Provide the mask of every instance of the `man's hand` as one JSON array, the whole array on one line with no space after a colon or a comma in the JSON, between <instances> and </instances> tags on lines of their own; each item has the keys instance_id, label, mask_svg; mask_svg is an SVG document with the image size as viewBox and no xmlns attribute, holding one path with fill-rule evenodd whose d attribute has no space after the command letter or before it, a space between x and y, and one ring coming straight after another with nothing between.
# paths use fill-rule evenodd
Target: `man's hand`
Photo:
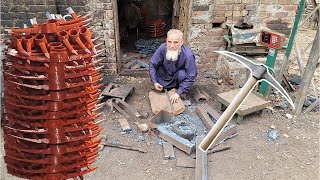
<instances>
[{"instance_id":1,"label":"man's hand","mask_svg":"<svg viewBox=\"0 0 320 180\"><path fill-rule=\"evenodd\" d=\"M173 104L177 102L180 97L180 95L176 93L175 92L172 96L171 94L170 100L171 104Z\"/></svg>"},{"instance_id":2,"label":"man's hand","mask_svg":"<svg viewBox=\"0 0 320 180\"><path fill-rule=\"evenodd\" d=\"M163 86L158 83L154 83L154 86L156 90L161 91L163 90Z\"/></svg>"}]
</instances>

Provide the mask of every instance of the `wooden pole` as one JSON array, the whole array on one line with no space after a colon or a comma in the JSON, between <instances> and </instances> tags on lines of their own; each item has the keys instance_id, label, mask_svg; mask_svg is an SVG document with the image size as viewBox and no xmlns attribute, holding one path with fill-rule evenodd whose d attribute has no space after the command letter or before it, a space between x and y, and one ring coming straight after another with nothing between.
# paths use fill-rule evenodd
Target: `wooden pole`
<instances>
[{"instance_id":1,"label":"wooden pole","mask_svg":"<svg viewBox=\"0 0 320 180\"><path fill-rule=\"evenodd\" d=\"M118 10L117 0L113 0L113 15L114 31L115 47L116 65L116 73L119 74L121 70L121 66L122 64L121 60L120 47L120 42L119 27Z\"/></svg>"},{"instance_id":2,"label":"wooden pole","mask_svg":"<svg viewBox=\"0 0 320 180\"><path fill-rule=\"evenodd\" d=\"M295 114L300 114L302 110L303 104L307 96L308 90L315 71L319 60L319 30L318 28L313 44L308 60L304 73L302 77L302 80L298 90L296 94L296 98L294 103L296 108L295 110Z\"/></svg>"}]
</instances>

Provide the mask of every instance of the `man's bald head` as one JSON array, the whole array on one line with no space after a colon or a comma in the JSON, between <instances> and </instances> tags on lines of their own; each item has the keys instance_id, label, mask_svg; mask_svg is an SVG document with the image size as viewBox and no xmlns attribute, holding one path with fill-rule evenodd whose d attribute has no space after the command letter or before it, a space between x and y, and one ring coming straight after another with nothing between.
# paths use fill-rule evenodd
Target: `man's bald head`
<instances>
[{"instance_id":1,"label":"man's bald head","mask_svg":"<svg viewBox=\"0 0 320 180\"><path fill-rule=\"evenodd\" d=\"M180 30L176 29L170 29L167 33L167 37L174 35L178 35L179 36L181 41L183 40L183 34Z\"/></svg>"},{"instance_id":2,"label":"man's bald head","mask_svg":"<svg viewBox=\"0 0 320 180\"><path fill-rule=\"evenodd\" d=\"M166 43L167 47L166 58L171 61L175 61L177 60L181 50L181 47L183 43L183 35L181 31L176 29L172 29L168 31L167 35L167 39Z\"/></svg>"}]
</instances>

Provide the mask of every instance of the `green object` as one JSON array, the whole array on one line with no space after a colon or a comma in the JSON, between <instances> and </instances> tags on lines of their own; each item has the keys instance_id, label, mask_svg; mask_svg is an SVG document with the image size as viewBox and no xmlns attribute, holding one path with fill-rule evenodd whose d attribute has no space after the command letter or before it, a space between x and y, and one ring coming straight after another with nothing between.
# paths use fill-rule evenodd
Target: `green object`
<instances>
[{"instance_id":1,"label":"green object","mask_svg":"<svg viewBox=\"0 0 320 180\"><path fill-rule=\"evenodd\" d=\"M301 0L299 6L298 12L295 18L294 24L292 29L289 41L287 47L285 54L286 58L287 56L287 62L289 58L289 57L291 53L292 48L294 41L294 39L296 35L296 33L298 29L299 22L301 18L302 13L304 8L305 2L305 0Z\"/></svg>"},{"instance_id":2,"label":"green object","mask_svg":"<svg viewBox=\"0 0 320 180\"><path fill-rule=\"evenodd\" d=\"M285 62L282 62L282 65L278 75L277 76L277 80L280 81L282 80L282 77L286 68L291 52L294 41L298 28L300 19L301 19L301 15L302 15L305 3L305 0L301 0L299 4L298 14L297 12L294 23L289 40L289 42L288 42L285 54Z\"/></svg>"},{"instance_id":3,"label":"green object","mask_svg":"<svg viewBox=\"0 0 320 180\"><path fill-rule=\"evenodd\" d=\"M269 51L266 62L266 66L270 69L269 70L274 68L275 61L277 56L278 50L276 49L270 48ZM268 86L269 86L267 82L263 81L262 80L260 88L260 92L261 94L266 95L268 90ZM273 71L268 71L272 74L273 74Z\"/></svg>"}]
</instances>

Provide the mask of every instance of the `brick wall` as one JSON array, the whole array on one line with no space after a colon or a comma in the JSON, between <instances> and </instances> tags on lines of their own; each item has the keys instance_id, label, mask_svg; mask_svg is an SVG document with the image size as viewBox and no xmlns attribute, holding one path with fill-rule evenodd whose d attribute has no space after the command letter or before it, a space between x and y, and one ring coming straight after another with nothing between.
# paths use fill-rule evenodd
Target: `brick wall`
<instances>
[{"instance_id":1,"label":"brick wall","mask_svg":"<svg viewBox=\"0 0 320 180\"><path fill-rule=\"evenodd\" d=\"M208 67L217 58L217 54L213 52L224 46L223 34L226 34L226 29L211 26L213 22L224 20L228 22L232 21L236 21L248 15L255 13L257 8L257 15L261 16L266 26L271 29L284 33L289 34L293 24L296 6L300 0L261 0L257 7L257 0L193 0L191 20L189 26L188 42L190 46L194 51L196 55L199 68ZM106 72L111 74L116 72L115 41L115 37L113 21L113 2L116 0L1 0L1 34L3 34L4 27L22 27L23 23L29 23L29 19L36 17L39 23L45 22L45 12L66 14L65 8L72 7L77 14L84 15L90 11L93 12L93 20L92 25L94 25L93 32L94 37L100 36L104 43L106 50L104 55L107 59L104 61Z\"/></svg>"},{"instance_id":2,"label":"brick wall","mask_svg":"<svg viewBox=\"0 0 320 180\"><path fill-rule=\"evenodd\" d=\"M225 46L224 45L223 35L227 33L226 29L219 27L212 27L212 23L224 21L228 24L232 23L251 15L257 15L261 17L260 19L265 26L275 31L289 35L294 22L295 10L300 0L262 0L257 4L257 0L193 0L192 15L188 38L189 44L196 54L197 60L199 67L209 67L215 64L218 54L213 52Z\"/></svg>"},{"instance_id":3,"label":"brick wall","mask_svg":"<svg viewBox=\"0 0 320 180\"><path fill-rule=\"evenodd\" d=\"M29 19L36 17L38 23L43 23L46 19L45 12L48 11L53 14L59 13L66 16L66 8L71 7L79 15L84 15L89 12L93 12L92 20L93 30L93 37L101 36L100 43L103 42L107 51L102 55L106 57L106 59L103 63L105 67L106 72L112 74L116 72L115 63L116 62L115 55L115 46L114 35L115 37L113 22L113 0L1 0L1 38L6 37L4 30L6 28L15 27L22 28L24 23L31 27Z\"/></svg>"}]
</instances>

